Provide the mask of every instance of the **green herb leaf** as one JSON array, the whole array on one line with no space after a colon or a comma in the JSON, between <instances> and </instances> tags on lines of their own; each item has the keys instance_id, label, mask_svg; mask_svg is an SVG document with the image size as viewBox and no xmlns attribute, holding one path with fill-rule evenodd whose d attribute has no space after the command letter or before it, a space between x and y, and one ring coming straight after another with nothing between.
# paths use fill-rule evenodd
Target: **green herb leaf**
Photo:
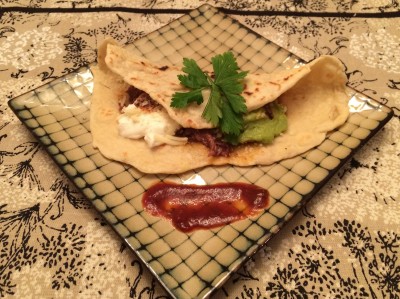
<instances>
[{"instance_id":1,"label":"green herb leaf","mask_svg":"<svg viewBox=\"0 0 400 299\"><path fill-rule=\"evenodd\" d=\"M203 98L202 96L201 89L197 89L187 92L179 92L175 93L172 99L171 106L171 107L178 108L182 108L186 107L189 103L195 102L199 105L203 102Z\"/></svg>"},{"instance_id":2,"label":"green herb leaf","mask_svg":"<svg viewBox=\"0 0 400 299\"><path fill-rule=\"evenodd\" d=\"M211 85L211 90L209 98L206 106L202 114L202 117L215 126L218 126L221 118L223 117L221 109L223 99L222 98L221 93L217 85Z\"/></svg>"},{"instance_id":3,"label":"green herb leaf","mask_svg":"<svg viewBox=\"0 0 400 299\"><path fill-rule=\"evenodd\" d=\"M216 56L211 59L211 60L215 74L215 81L216 83L224 81L226 79L230 80L233 77L239 73L237 72L239 68L233 55L232 52L226 52L224 53Z\"/></svg>"},{"instance_id":4,"label":"green herb leaf","mask_svg":"<svg viewBox=\"0 0 400 299\"><path fill-rule=\"evenodd\" d=\"M238 136L243 128L243 114L247 112L245 101L241 94L244 88L242 82L248 72L240 72L236 61L232 52L226 52L212 58L211 61L214 72L214 79L204 73L193 59L183 58L183 71L186 75L177 75L182 85L190 89L191 91L175 93L172 100L171 107L182 108L193 102L199 104L203 103L202 92L206 88L210 89L210 95L206 106L201 116L214 125L220 127L221 131L228 136Z\"/></svg>"},{"instance_id":5,"label":"green herb leaf","mask_svg":"<svg viewBox=\"0 0 400 299\"><path fill-rule=\"evenodd\" d=\"M191 89L198 89L200 88L209 86L210 84L208 80L208 76L204 73L193 59L190 59L184 58L183 63L184 67L183 67L182 71L186 73L188 75L178 75L178 79L179 79L182 85Z\"/></svg>"},{"instance_id":6,"label":"green herb leaf","mask_svg":"<svg viewBox=\"0 0 400 299\"><path fill-rule=\"evenodd\" d=\"M222 117L221 128L222 132L226 133L227 134L236 136L240 134L242 129L243 119L242 115L240 114L234 113L231 103L225 102L222 105Z\"/></svg>"}]
</instances>

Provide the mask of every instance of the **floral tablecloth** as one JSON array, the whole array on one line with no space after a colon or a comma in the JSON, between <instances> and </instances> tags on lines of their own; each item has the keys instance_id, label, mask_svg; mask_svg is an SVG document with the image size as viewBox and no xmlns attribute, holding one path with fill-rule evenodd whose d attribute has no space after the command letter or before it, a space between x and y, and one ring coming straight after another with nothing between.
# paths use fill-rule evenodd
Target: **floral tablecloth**
<instances>
[{"instance_id":1,"label":"floral tablecloth","mask_svg":"<svg viewBox=\"0 0 400 299\"><path fill-rule=\"evenodd\" d=\"M258 33L306 60L310 60L324 54L335 55L344 62L350 86L392 108L395 115L388 124L362 148L290 222L284 229L238 271L212 297L222 298L400 298L400 169L400 3L396 0L355 1L351 0L307 0L227 1L213 0L208 2ZM74 187L8 107L7 101L95 60L98 46L105 38L112 37L122 43L127 44L181 16L207 1L163 0L124 1L110 0L42 0L24 1L0 0L0 297L12 298L166 298L168 294L81 194Z\"/></svg>"}]
</instances>

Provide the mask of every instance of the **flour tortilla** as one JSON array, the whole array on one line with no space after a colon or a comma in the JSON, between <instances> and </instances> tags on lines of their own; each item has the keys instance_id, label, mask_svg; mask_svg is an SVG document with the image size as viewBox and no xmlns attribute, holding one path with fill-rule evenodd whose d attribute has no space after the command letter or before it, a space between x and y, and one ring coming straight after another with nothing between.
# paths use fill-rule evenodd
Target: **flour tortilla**
<instances>
[{"instance_id":1,"label":"flour tortilla","mask_svg":"<svg viewBox=\"0 0 400 299\"><path fill-rule=\"evenodd\" d=\"M104 59L104 64L114 73L120 75L126 83L146 92L166 109L171 118L173 119L183 127L189 127L197 129L210 128L213 126L203 118L202 115L206 102L201 105L194 104L182 109L177 109L170 106L172 97L175 92L183 92L188 91L179 82L177 78L178 74L183 74L181 70L182 66L177 66L155 63L141 57L136 56L126 49L114 44L108 44ZM245 88L242 94L246 95L246 105L249 111L257 109L274 100L280 95L290 88L310 71L308 65L300 68L283 71L275 75L264 73L252 74L248 74L244 81Z\"/></svg>"},{"instance_id":2,"label":"flour tortilla","mask_svg":"<svg viewBox=\"0 0 400 299\"><path fill-rule=\"evenodd\" d=\"M118 132L117 119L120 114L118 103L126 96L126 90L132 85L146 92L164 107L172 118L184 127L207 128L212 126L201 118L202 107L195 104L186 109L175 109L170 107L171 98L174 92L185 90L180 85L176 75L181 74L180 67L154 63L134 55L130 51L108 42L99 51L99 64L93 68L94 78L94 90L91 105L90 123L94 146L107 158L129 164L145 173L163 173L168 174L179 173L209 165L221 165L228 164L240 166L261 165L268 165L283 159L298 155L320 144L325 138L327 133L345 122L349 114L348 103L349 98L345 91L346 78L343 65L339 60L331 56L323 56L304 66L297 69L268 74L252 74L247 76L244 96L249 110L253 110L277 99L287 107L288 130L268 145L256 144L249 144L238 146L229 157L211 157L206 147L198 143L189 143L177 146L166 145L150 148L143 139L135 140L121 137Z\"/></svg>"}]
</instances>

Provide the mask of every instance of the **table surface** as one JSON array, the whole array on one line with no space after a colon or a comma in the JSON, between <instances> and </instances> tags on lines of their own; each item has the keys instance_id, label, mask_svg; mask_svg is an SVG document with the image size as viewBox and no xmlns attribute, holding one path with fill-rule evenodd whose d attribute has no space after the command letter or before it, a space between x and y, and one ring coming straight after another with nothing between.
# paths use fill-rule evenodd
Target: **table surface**
<instances>
[{"instance_id":1,"label":"table surface","mask_svg":"<svg viewBox=\"0 0 400 299\"><path fill-rule=\"evenodd\" d=\"M298 1L294 0L246 1L214 1L206 2L220 8L236 20L305 60L310 60L324 54L335 55L344 62L350 86L392 108L395 116L354 155L311 201L261 250L242 267L212 296L216 298L372 298L400 298L400 200L399 195L400 167L400 13L398 1L381 0L369 1ZM141 1L92 0L74 1L14 1L0 0L0 241L0 297L17 298L91 298L95 297L144 298L165 298L167 294L157 281L82 195L74 187L8 107L7 101L95 60L97 47L105 38L112 37L124 45L159 28L207 1L159 1L155 0Z\"/></svg>"}]
</instances>

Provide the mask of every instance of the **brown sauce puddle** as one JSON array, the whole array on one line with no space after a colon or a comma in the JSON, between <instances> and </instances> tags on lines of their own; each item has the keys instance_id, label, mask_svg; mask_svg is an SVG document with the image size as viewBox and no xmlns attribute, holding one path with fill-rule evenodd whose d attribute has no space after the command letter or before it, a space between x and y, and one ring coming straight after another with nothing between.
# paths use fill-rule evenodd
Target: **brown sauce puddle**
<instances>
[{"instance_id":1,"label":"brown sauce puddle","mask_svg":"<svg viewBox=\"0 0 400 299\"><path fill-rule=\"evenodd\" d=\"M222 226L257 214L267 207L269 202L269 194L267 190L255 185L243 183L222 183L210 185L202 185L180 184L169 182L160 182L150 187L144 194L142 198L144 209L152 215L165 218L169 220L175 228L183 232L191 232L198 229L208 229Z\"/></svg>"}]
</instances>

